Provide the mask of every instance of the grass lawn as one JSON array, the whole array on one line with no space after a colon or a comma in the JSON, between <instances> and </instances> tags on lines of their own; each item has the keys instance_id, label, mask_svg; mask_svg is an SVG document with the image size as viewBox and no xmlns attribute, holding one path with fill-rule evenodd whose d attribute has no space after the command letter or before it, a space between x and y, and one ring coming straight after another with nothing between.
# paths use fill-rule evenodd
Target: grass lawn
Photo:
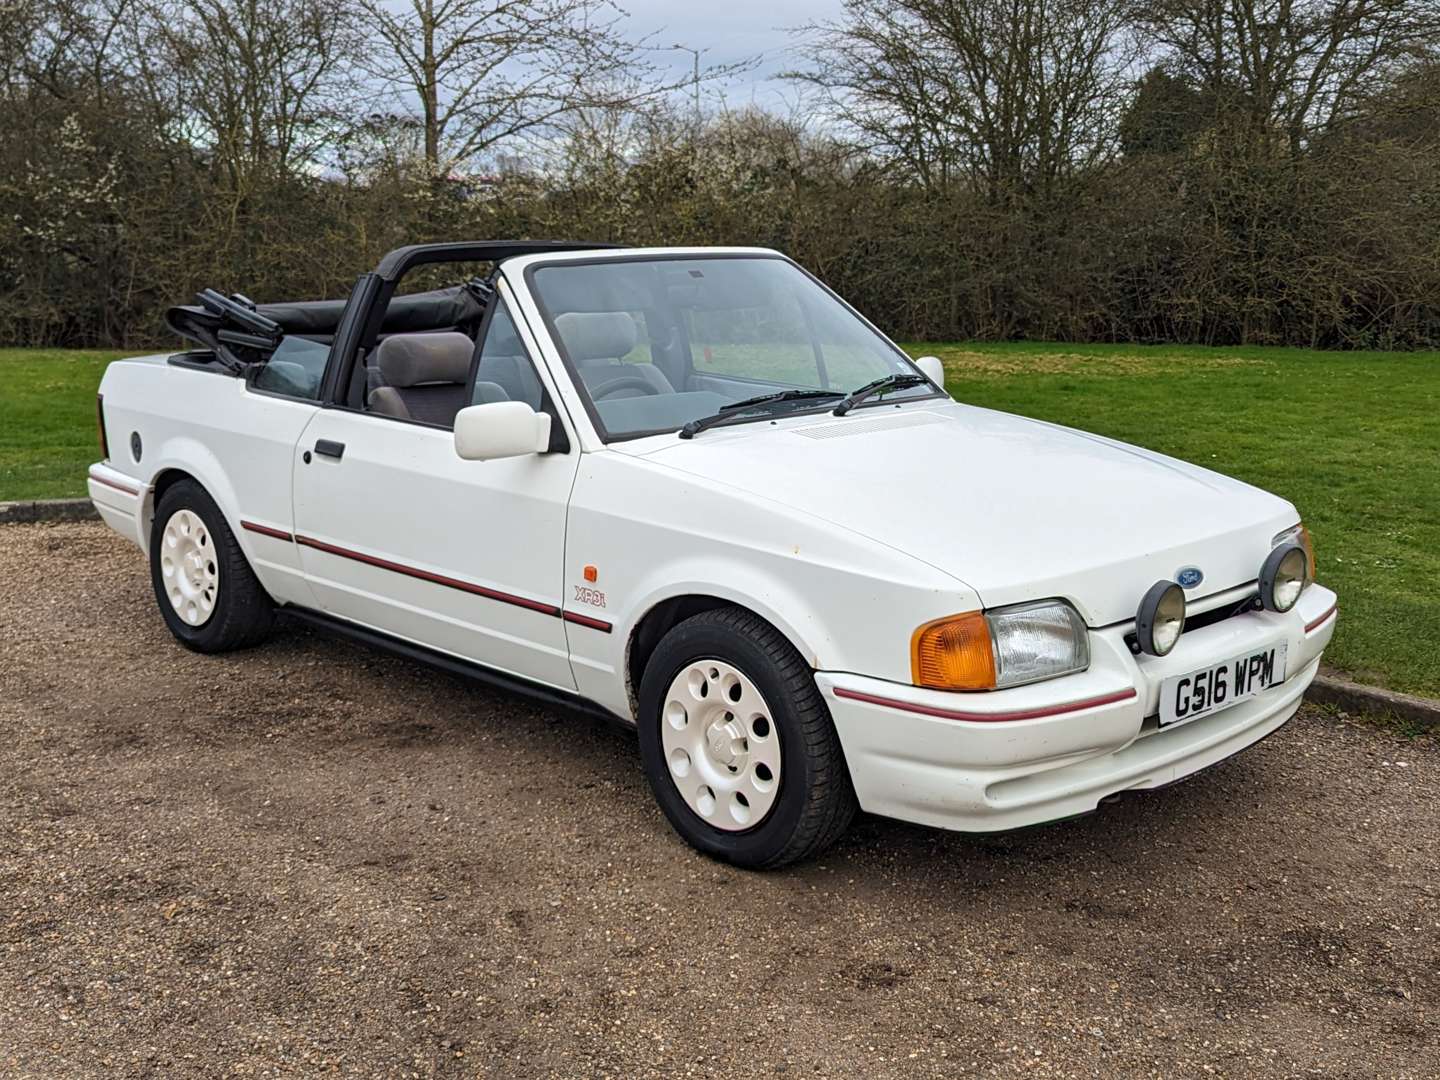
<instances>
[{"instance_id":1,"label":"grass lawn","mask_svg":"<svg viewBox=\"0 0 1440 1080\"><path fill-rule=\"evenodd\" d=\"M1316 543L1320 578L1341 595L1342 622L1326 659L1363 680L1440 698L1440 354L1326 353L1290 349L1084 346L1036 343L908 344L912 355L937 354L946 364L949 389L960 400L1070 425L1133 442L1237 476L1288 498L1301 510ZM93 399L102 369L116 353L0 350L0 500L83 495L85 466L96 458Z\"/></svg>"},{"instance_id":2,"label":"grass lawn","mask_svg":"<svg viewBox=\"0 0 1440 1080\"><path fill-rule=\"evenodd\" d=\"M97 386L107 362L128 354L117 352L18 349L0 349L0 501L84 496L86 467L99 458L95 413Z\"/></svg>"}]
</instances>

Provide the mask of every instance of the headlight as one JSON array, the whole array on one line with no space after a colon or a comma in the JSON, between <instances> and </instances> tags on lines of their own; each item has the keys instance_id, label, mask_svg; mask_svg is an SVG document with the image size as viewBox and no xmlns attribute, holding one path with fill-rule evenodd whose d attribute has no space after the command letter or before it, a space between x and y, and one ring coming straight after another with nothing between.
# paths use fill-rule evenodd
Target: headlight
<instances>
[{"instance_id":1,"label":"headlight","mask_svg":"<svg viewBox=\"0 0 1440 1080\"><path fill-rule=\"evenodd\" d=\"M1142 651L1157 656L1167 655L1175 646L1183 630L1186 611L1186 604L1183 590L1176 582L1158 581L1146 592L1137 611L1136 624L1136 637Z\"/></svg>"},{"instance_id":2,"label":"headlight","mask_svg":"<svg viewBox=\"0 0 1440 1080\"><path fill-rule=\"evenodd\" d=\"M979 612L971 612L924 624L912 636L912 677L915 685L948 690L984 690L1009 687L1084 670L1089 664L1088 633L1081 617L1067 602L1050 600Z\"/></svg>"},{"instance_id":3,"label":"headlight","mask_svg":"<svg viewBox=\"0 0 1440 1080\"><path fill-rule=\"evenodd\" d=\"M1316 561L1312 538L1304 524L1300 523L1276 535L1272 540L1272 548L1288 543L1295 543L1303 548L1306 556L1308 581L1312 582L1316 580Z\"/></svg>"},{"instance_id":4,"label":"headlight","mask_svg":"<svg viewBox=\"0 0 1440 1080\"><path fill-rule=\"evenodd\" d=\"M1299 543L1288 543L1274 548L1262 566L1258 580L1261 602L1266 610L1282 613L1287 612L1295 606L1308 580L1309 559L1304 548Z\"/></svg>"}]
</instances>

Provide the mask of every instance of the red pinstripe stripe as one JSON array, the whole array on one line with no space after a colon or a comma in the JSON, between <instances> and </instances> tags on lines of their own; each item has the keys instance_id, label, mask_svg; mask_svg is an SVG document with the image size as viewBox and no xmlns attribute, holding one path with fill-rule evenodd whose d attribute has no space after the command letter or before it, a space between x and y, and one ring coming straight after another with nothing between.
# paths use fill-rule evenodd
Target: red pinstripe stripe
<instances>
[{"instance_id":1,"label":"red pinstripe stripe","mask_svg":"<svg viewBox=\"0 0 1440 1080\"><path fill-rule=\"evenodd\" d=\"M946 709L892 699L836 687L836 696L891 708L952 720L979 722L1003 722L1048 717L1133 699L1138 696L1137 690L1132 688L1096 697L1055 706L1010 712L982 713Z\"/></svg>"},{"instance_id":2,"label":"red pinstripe stripe","mask_svg":"<svg viewBox=\"0 0 1440 1080\"><path fill-rule=\"evenodd\" d=\"M562 614L565 621L590 628L605 633L612 633L612 624L601 620L570 611L564 611Z\"/></svg>"},{"instance_id":3,"label":"red pinstripe stripe","mask_svg":"<svg viewBox=\"0 0 1440 1080\"><path fill-rule=\"evenodd\" d=\"M561 617L561 609L555 605L507 593L362 553L297 534L294 539L297 544L414 578L523 608L553 617Z\"/></svg>"},{"instance_id":4,"label":"red pinstripe stripe","mask_svg":"<svg viewBox=\"0 0 1440 1080\"><path fill-rule=\"evenodd\" d=\"M1303 632L1307 634L1322 625L1338 612L1338 601L1331 605L1329 609L1316 619L1307 624Z\"/></svg>"},{"instance_id":5,"label":"red pinstripe stripe","mask_svg":"<svg viewBox=\"0 0 1440 1080\"><path fill-rule=\"evenodd\" d=\"M130 487L124 484L93 474L89 474L89 479L95 482L121 491L131 495L139 495L139 489Z\"/></svg>"},{"instance_id":6,"label":"red pinstripe stripe","mask_svg":"<svg viewBox=\"0 0 1440 1080\"><path fill-rule=\"evenodd\" d=\"M288 532L242 519L241 524L243 529L287 542L292 542L294 537Z\"/></svg>"}]
</instances>

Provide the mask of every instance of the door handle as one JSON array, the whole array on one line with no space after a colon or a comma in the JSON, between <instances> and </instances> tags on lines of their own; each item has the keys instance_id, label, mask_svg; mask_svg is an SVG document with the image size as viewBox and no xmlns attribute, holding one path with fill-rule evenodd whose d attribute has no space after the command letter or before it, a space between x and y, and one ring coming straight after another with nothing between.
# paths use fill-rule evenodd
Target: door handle
<instances>
[{"instance_id":1,"label":"door handle","mask_svg":"<svg viewBox=\"0 0 1440 1080\"><path fill-rule=\"evenodd\" d=\"M333 458L337 460L342 459L346 444L340 442L324 439L318 439L314 447L314 453Z\"/></svg>"}]
</instances>

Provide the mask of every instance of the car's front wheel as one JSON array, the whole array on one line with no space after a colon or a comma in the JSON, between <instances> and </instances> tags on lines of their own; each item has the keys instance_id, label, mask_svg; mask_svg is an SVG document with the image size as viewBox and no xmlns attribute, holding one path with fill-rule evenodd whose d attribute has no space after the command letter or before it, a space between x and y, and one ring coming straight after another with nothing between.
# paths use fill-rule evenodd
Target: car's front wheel
<instances>
[{"instance_id":1,"label":"car's front wheel","mask_svg":"<svg viewBox=\"0 0 1440 1080\"><path fill-rule=\"evenodd\" d=\"M188 648L209 654L255 645L267 635L273 622L273 602L260 584L214 500L199 484L186 478L168 487L157 505L151 530L150 557L153 587L162 616L174 636Z\"/></svg>"},{"instance_id":2,"label":"car's front wheel","mask_svg":"<svg viewBox=\"0 0 1440 1080\"><path fill-rule=\"evenodd\" d=\"M764 620L737 607L706 611L676 625L661 641L646 666L641 685L639 729L644 766L655 796L675 829L694 847L713 857L751 868L773 868L810 857L837 840L858 808L838 738L812 672L788 640Z\"/></svg>"}]
</instances>

